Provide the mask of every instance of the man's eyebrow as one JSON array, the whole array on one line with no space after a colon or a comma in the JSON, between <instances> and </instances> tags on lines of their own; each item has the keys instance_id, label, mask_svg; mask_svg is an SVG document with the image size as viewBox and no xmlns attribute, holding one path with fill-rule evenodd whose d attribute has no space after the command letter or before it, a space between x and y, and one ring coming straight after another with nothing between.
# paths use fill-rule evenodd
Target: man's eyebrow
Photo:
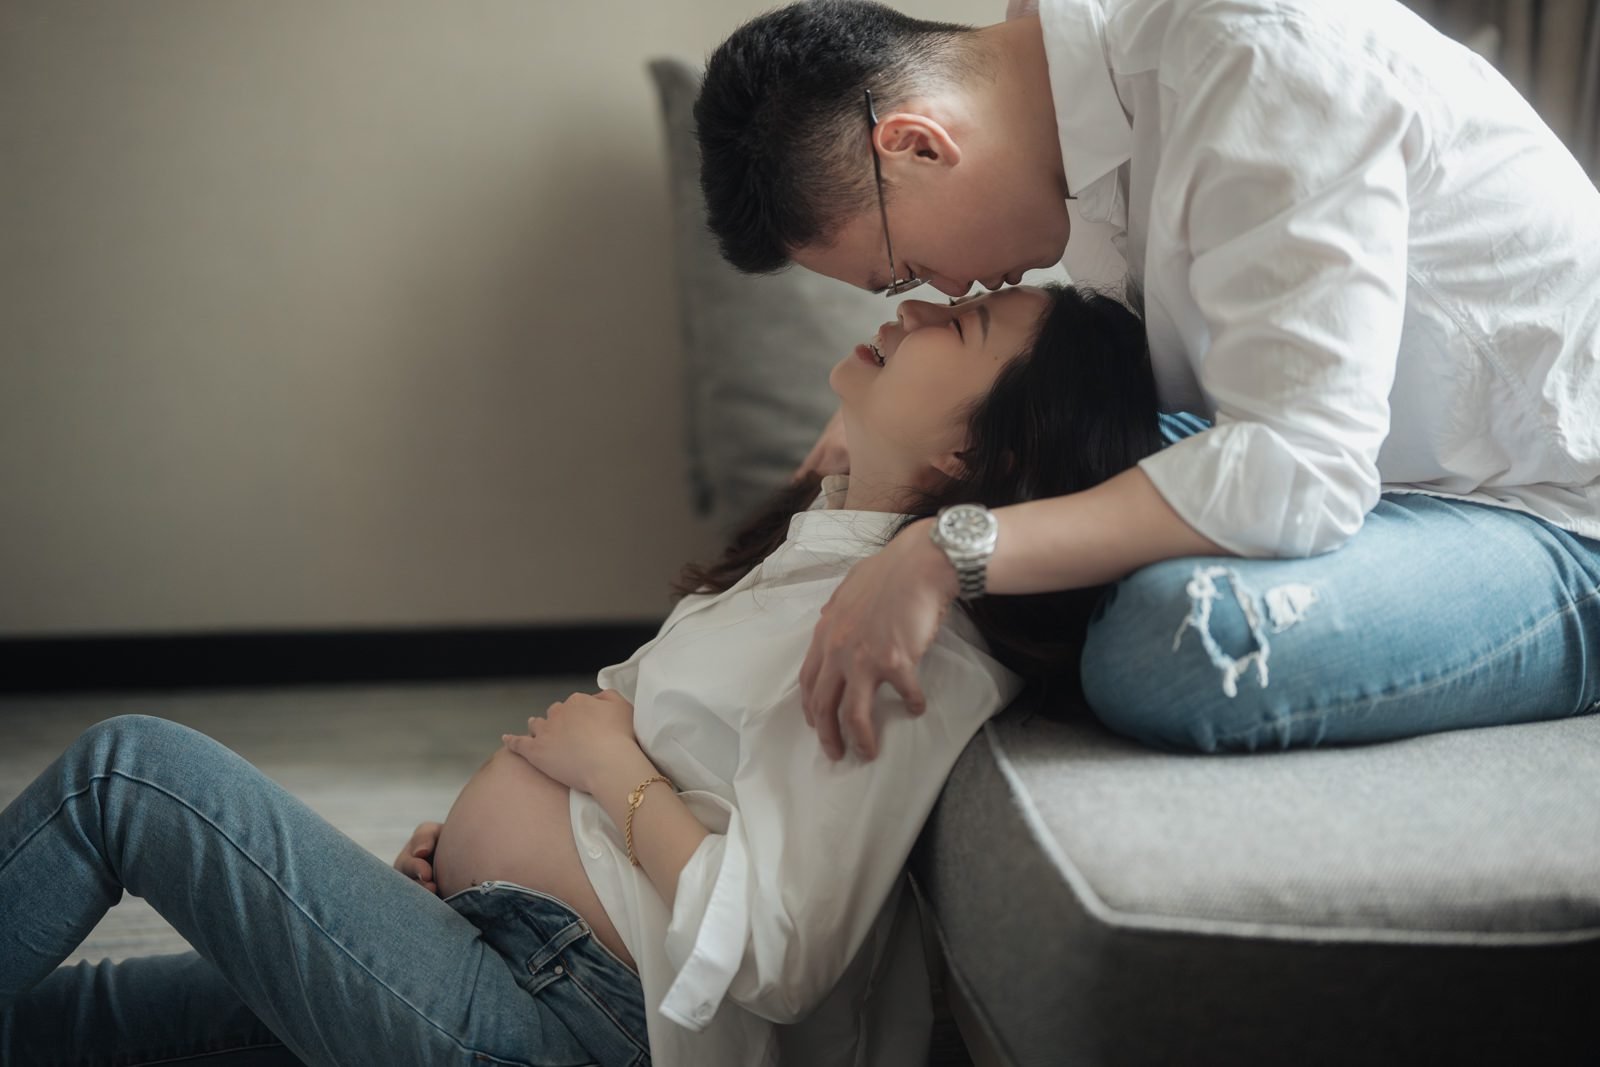
<instances>
[{"instance_id":1,"label":"man's eyebrow","mask_svg":"<svg viewBox=\"0 0 1600 1067\"><path fill-rule=\"evenodd\" d=\"M982 331L984 344L987 343L990 327L990 313L986 302L978 305L977 309L977 313Z\"/></svg>"}]
</instances>

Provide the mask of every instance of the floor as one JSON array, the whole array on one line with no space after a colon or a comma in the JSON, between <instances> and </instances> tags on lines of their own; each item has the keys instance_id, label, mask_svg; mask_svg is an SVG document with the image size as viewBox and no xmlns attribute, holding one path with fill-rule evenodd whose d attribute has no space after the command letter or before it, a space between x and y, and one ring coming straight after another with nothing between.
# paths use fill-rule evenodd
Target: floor
<instances>
[{"instance_id":1,"label":"floor","mask_svg":"<svg viewBox=\"0 0 1600 1067\"><path fill-rule=\"evenodd\" d=\"M151 714L190 725L233 748L360 844L391 862L420 821L444 819L459 788L499 743L500 733L526 729L526 718L592 682L587 676L500 682L331 687L262 690L0 698L0 809L6 804L87 726L122 713ZM125 895L66 962L188 950L187 942L142 900ZM940 1014L929 1067L963 1067L972 1063L948 1014Z\"/></svg>"}]
</instances>

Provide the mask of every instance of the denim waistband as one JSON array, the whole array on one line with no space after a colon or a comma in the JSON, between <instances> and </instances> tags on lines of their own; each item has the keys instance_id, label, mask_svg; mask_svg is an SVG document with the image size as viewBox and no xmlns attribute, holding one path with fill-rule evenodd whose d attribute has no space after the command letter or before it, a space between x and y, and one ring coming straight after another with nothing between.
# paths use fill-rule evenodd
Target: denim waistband
<instances>
[{"instance_id":1,"label":"denim waistband","mask_svg":"<svg viewBox=\"0 0 1600 1067\"><path fill-rule=\"evenodd\" d=\"M483 939L511 964L521 987L556 1012L603 1067L646 1067L650 1062L644 997L639 977L596 938L590 926L569 906L555 897L506 881L485 881L451 895L444 901L480 929Z\"/></svg>"}]
</instances>

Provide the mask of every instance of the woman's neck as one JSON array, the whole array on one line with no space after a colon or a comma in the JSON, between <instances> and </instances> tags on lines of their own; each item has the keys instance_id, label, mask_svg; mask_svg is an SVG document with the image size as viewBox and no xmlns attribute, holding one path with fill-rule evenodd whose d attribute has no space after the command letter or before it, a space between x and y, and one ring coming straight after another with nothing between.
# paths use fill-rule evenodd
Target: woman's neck
<instances>
[{"instance_id":1,"label":"woman's neck","mask_svg":"<svg viewBox=\"0 0 1600 1067\"><path fill-rule=\"evenodd\" d=\"M891 473L874 464L862 462L853 456L852 465L843 505L844 509L902 514L918 491L908 487L912 480L903 473Z\"/></svg>"}]
</instances>

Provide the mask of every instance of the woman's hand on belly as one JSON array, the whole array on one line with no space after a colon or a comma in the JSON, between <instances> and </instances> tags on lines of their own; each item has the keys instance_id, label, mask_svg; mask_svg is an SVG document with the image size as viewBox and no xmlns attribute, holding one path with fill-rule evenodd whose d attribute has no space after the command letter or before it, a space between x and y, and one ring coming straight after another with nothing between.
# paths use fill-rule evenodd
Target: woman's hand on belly
<instances>
[{"instance_id":1,"label":"woman's hand on belly","mask_svg":"<svg viewBox=\"0 0 1600 1067\"><path fill-rule=\"evenodd\" d=\"M565 700L551 705L543 717L529 717L527 735L502 735L502 743L548 777L578 791L594 795L599 781L618 765L644 761L633 728L633 705L617 691L608 689L596 694L574 693Z\"/></svg>"},{"instance_id":2,"label":"woman's hand on belly","mask_svg":"<svg viewBox=\"0 0 1600 1067\"><path fill-rule=\"evenodd\" d=\"M431 861L443 824L438 822L427 821L418 825L392 866L408 878L417 882L430 892L437 894L438 890Z\"/></svg>"}]
</instances>

